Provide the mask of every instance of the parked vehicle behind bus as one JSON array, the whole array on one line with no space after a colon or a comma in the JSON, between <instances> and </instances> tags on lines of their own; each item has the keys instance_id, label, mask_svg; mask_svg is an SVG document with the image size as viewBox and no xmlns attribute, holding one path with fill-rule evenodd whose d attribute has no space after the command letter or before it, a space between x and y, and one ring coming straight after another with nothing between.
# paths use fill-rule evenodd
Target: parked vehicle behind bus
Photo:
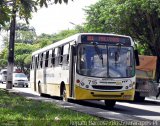
<instances>
[{"instance_id":1,"label":"parked vehicle behind bus","mask_svg":"<svg viewBox=\"0 0 160 126\"><path fill-rule=\"evenodd\" d=\"M13 87L18 86L16 87L20 86L24 87L28 87L28 80L27 76L23 73L19 72L21 73L13 73Z\"/></svg>"},{"instance_id":2,"label":"parked vehicle behind bus","mask_svg":"<svg viewBox=\"0 0 160 126\"><path fill-rule=\"evenodd\" d=\"M0 82L3 83L7 81L7 69L1 69L0 74Z\"/></svg>"},{"instance_id":3,"label":"parked vehicle behind bus","mask_svg":"<svg viewBox=\"0 0 160 126\"><path fill-rule=\"evenodd\" d=\"M158 88L159 84L160 83L156 83L155 78L156 80L156 70L157 60L157 56L140 55L139 56L140 65L136 67L136 88L135 97L135 101L144 101L145 99L145 97L156 96L159 90Z\"/></svg>"},{"instance_id":4,"label":"parked vehicle behind bus","mask_svg":"<svg viewBox=\"0 0 160 126\"><path fill-rule=\"evenodd\" d=\"M38 92L42 95L49 94L47 95L60 96L65 100L69 98L77 100L105 100L106 107L113 107L117 101L133 100L134 98L136 80L135 75L135 63L134 44L131 37L127 36L111 34L97 33L81 33L70 37L52 44L48 46L38 50L32 53L32 61L30 73L30 83L33 90Z\"/></svg>"}]
</instances>

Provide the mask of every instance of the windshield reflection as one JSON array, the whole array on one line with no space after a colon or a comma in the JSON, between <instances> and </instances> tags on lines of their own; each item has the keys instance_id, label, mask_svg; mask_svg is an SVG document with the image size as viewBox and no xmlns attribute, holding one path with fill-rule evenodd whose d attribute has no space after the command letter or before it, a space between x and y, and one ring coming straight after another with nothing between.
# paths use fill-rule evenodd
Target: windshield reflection
<instances>
[{"instance_id":1,"label":"windshield reflection","mask_svg":"<svg viewBox=\"0 0 160 126\"><path fill-rule=\"evenodd\" d=\"M78 50L78 62L77 69L79 74L87 76L100 77L130 77L134 76L135 72L133 58L133 48L131 47L114 46L100 45L95 45L97 46L90 44L91 45L85 44L80 44Z\"/></svg>"}]
</instances>

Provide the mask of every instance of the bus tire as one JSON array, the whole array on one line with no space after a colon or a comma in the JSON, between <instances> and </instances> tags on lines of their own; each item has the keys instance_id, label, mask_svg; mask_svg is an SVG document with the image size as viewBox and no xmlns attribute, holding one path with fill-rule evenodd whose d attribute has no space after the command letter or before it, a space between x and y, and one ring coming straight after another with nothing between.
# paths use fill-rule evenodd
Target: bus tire
<instances>
[{"instance_id":1,"label":"bus tire","mask_svg":"<svg viewBox=\"0 0 160 126\"><path fill-rule=\"evenodd\" d=\"M107 108L114 108L114 107L116 103L116 101L112 100L105 100L105 104Z\"/></svg>"},{"instance_id":2,"label":"bus tire","mask_svg":"<svg viewBox=\"0 0 160 126\"><path fill-rule=\"evenodd\" d=\"M50 95L42 93L40 93L40 96L43 97L49 97Z\"/></svg>"},{"instance_id":3,"label":"bus tire","mask_svg":"<svg viewBox=\"0 0 160 126\"><path fill-rule=\"evenodd\" d=\"M41 88L40 83L42 82L38 81L38 93L41 94L42 90L41 92Z\"/></svg>"},{"instance_id":4,"label":"bus tire","mask_svg":"<svg viewBox=\"0 0 160 126\"><path fill-rule=\"evenodd\" d=\"M137 102L144 102L145 98L145 96L140 96L140 93L139 92L135 92L135 94L134 101Z\"/></svg>"},{"instance_id":5,"label":"bus tire","mask_svg":"<svg viewBox=\"0 0 160 126\"><path fill-rule=\"evenodd\" d=\"M62 82L60 88L60 96L63 101L67 101L66 90L66 88L64 82Z\"/></svg>"}]
</instances>

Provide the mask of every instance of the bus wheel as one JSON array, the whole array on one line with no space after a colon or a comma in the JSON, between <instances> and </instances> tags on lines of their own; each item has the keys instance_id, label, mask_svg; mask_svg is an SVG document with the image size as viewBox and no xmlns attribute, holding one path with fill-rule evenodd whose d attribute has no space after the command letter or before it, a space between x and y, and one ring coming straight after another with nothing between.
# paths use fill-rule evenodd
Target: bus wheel
<instances>
[{"instance_id":1,"label":"bus wheel","mask_svg":"<svg viewBox=\"0 0 160 126\"><path fill-rule=\"evenodd\" d=\"M38 93L41 94L42 90L41 92L41 88L40 83L42 82L38 81Z\"/></svg>"},{"instance_id":2,"label":"bus wheel","mask_svg":"<svg viewBox=\"0 0 160 126\"><path fill-rule=\"evenodd\" d=\"M144 102L145 98L145 96L140 96L140 93L138 92L135 93L134 101L137 102Z\"/></svg>"},{"instance_id":3,"label":"bus wheel","mask_svg":"<svg viewBox=\"0 0 160 126\"><path fill-rule=\"evenodd\" d=\"M63 101L67 101L66 90L63 90L62 99Z\"/></svg>"},{"instance_id":4,"label":"bus wheel","mask_svg":"<svg viewBox=\"0 0 160 126\"><path fill-rule=\"evenodd\" d=\"M60 88L61 92L60 90L60 95L63 101L67 101L67 98L65 85L64 83L62 84L61 85L61 90Z\"/></svg>"},{"instance_id":5,"label":"bus wheel","mask_svg":"<svg viewBox=\"0 0 160 126\"><path fill-rule=\"evenodd\" d=\"M115 106L116 102L117 101L111 100L105 100L105 104L107 108L113 108Z\"/></svg>"}]
</instances>

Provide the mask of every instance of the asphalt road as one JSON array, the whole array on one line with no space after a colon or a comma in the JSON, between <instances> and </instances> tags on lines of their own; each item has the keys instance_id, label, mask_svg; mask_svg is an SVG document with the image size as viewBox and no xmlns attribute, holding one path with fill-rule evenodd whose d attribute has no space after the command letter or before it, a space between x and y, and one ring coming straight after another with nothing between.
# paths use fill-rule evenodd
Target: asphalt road
<instances>
[{"instance_id":1,"label":"asphalt road","mask_svg":"<svg viewBox=\"0 0 160 126\"><path fill-rule=\"evenodd\" d=\"M40 99L46 101L52 102L56 102L62 106L66 108L69 108L74 110L94 115L94 116L98 116L103 118L117 120L126 120L124 121L131 120L135 120L140 121L144 123L146 123L146 121L150 121L152 122L148 124L151 125L160 125L160 100L152 99L148 98L143 102L117 102L114 108L112 109L107 109L105 106L103 101L84 101L76 102L78 101L63 102L63 101L51 98L45 98L41 97L36 93L30 90L32 89L29 88L15 88L14 86L13 90L16 91L20 92L23 94L33 94L33 96L31 95L23 95L32 99ZM0 84L0 88L5 88L5 84Z\"/></svg>"}]
</instances>

